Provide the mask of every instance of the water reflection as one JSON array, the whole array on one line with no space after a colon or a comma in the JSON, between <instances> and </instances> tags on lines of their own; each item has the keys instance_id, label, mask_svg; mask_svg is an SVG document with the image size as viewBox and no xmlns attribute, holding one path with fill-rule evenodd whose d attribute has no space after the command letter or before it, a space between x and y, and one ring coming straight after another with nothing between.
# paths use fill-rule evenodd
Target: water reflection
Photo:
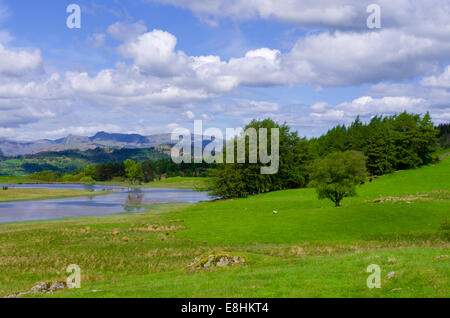
<instances>
[{"instance_id":1,"label":"water reflection","mask_svg":"<svg viewBox=\"0 0 450 318\"><path fill-rule=\"evenodd\" d=\"M127 212L140 212L145 209L139 205L143 204L144 193L141 189L137 188L136 188L129 191L127 199L126 204L123 209Z\"/></svg>"},{"instance_id":2,"label":"water reflection","mask_svg":"<svg viewBox=\"0 0 450 318\"><path fill-rule=\"evenodd\" d=\"M50 200L0 203L0 223L22 221L54 219L68 217L111 214L125 212L143 212L146 208L141 206L149 205L159 203L182 202L196 202L209 200L207 192L196 192L191 190L177 189L160 189L138 188L111 187L99 186L69 185L7 185L11 188L31 188L54 189L77 189L95 191L112 191L112 194L96 196L90 195L82 197Z\"/></svg>"}]
</instances>

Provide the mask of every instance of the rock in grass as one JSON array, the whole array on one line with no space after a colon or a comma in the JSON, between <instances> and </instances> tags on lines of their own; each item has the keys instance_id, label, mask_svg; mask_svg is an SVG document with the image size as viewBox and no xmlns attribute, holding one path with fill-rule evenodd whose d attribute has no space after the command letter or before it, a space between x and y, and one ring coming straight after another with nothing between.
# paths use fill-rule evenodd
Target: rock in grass
<instances>
[{"instance_id":1,"label":"rock in grass","mask_svg":"<svg viewBox=\"0 0 450 318\"><path fill-rule=\"evenodd\" d=\"M195 258L189 265L190 271L205 269L212 269L218 267L234 266L246 263L246 258L243 256L221 251L216 251L214 252L210 252L201 256Z\"/></svg>"},{"instance_id":2,"label":"rock in grass","mask_svg":"<svg viewBox=\"0 0 450 318\"><path fill-rule=\"evenodd\" d=\"M389 272L386 277L386 279L390 279L394 277L395 276L395 272L393 271L391 272Z\"/></svg>"},{"instance_id":3,"label":"rock in grass","mask_svg":"<svg viewBox=\"0 0 450 318\"><path fill-rule=\"evenodd\" d=\"M45 293L49 291L49 289L51 286L49 282L42 282L32 287L29 291L31 293Z\"/></svg>"},{"instance_id":4,"label":"rock in grass","mask_svg":"<svg viewBox=\"0 0 450 318\"><path fill-rule=\"evenodd\" d=\"M274 214L278 214L278 211L274 210L273 213Z\"/></svg>"},{"instance_id":5,"label":"rock in grass","mask_svg":"<svg viewBox=\"0 0 450 318\"><path fill-rule=\"evenodd\" d=\"M21 292L9 295L4 297L5 298L16 298L21 297L28 294L37 294L39 293L44 294L51 293L55 291L64 289L68 287L66 283L61 281L53 283L47 282L43 282L39 283L31 288L29 291L25 292Z\"/></svg>"},{"instance_id":6,"label":"rock in grass","mask_svg":"<svg viewBox=\"0 0 450 318\"><path fill-rule=\"evenodd\" d=\"M56 282L54 283L50 286L49 291L51 292L63 289L67 287L65 282Z\"/></svg>"}]
</instances>

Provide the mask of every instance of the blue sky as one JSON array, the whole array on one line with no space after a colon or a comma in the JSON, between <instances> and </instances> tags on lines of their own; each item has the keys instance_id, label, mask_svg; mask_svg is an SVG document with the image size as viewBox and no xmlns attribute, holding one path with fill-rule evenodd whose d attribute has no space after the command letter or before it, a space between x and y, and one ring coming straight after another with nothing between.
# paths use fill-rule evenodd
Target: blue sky
<instances>
[{"instance_id":1,"label":"blue sky","mask_svg":"<svg viewBox=\"0 0 450 318\"><path fill-rule=\"evenodd\" d=\"M203 119L205 127L241 127L254 118L270 117L280 122L285 121L303 136L317 136L336 124L348 124L359 114L366 121L376 114L391 115L405 110L418 113L430 111L436 123L450 121L449 91L450 87L450 3L438 0L431 6L422 1L408 0L400 1L300 0L286 1L264 0L257 1L225 0L210 1L148 0L108 1L0 0L0 137L15 139L57 138L70 134L91 135L98 131L149 134L169 132L178 127L191 128L195 119ZM66 7L73 2L81 7L81 29L68 29ZM367 27L367 6L373 3L380 5L382 28L373 30Z\"/></svg>"}]
</instances>

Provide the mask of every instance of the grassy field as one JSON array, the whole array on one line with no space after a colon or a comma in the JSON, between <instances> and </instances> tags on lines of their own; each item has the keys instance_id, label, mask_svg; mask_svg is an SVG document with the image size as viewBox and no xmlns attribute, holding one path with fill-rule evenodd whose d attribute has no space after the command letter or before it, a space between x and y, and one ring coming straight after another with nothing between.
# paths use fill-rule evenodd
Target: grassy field
<instances>
[{"instance_id":1,"label":"grassy field","mask_svg":"<svg viewBox=\"0 0 450 318\"><path fill-rule=\"evenodd\" d=\"M162 180L146 183L139 185L132 184L125 182L97 182L95 183L101 185L133 187L156 188L172 188L183 189L206 190L209 188L209 183L211 180L211 178L201 177L173 177Z\"/></svg>"},{"instance_id":2,"label":"grassy field","mask_svg":"<svg viewBox=\"0 0 450 318\"><path fill-rule=\"evenodd\" d=\"M17 176L0 176L0 184L12 184L31 183L37 183L37 181L35 180L28 179L27 177Z\"/></svg>"},{"instance_id":3,"label":"grassy field","mask_svg":"<svg viewBox=\"0 0 450 318\"><path fill-rule=\"evenodd\" d=\"M35 200L40 200L55 199L72 197L83 196L90 196L106 194L108 192L97 192L81 190L54 189L25 189L9 188L8 190L4 190L0 189L0 202L26 201Z\"/></svg>"},{"instance_id":4,"label":"grassy field","mask_svg":"<svg viewBox=\"0 0 450 318\"><path fill-rule=\"evenodd\" d=\"M331 202L318 200L313 189L303 189L275 192L243 199L187 204L153 205L144 213L8 224L0 224L0 295L27 290L38 282L64 280L67 276L65 269L70 264L78 264L82 271L82 288L58 292L51 295L35 295L44 297L450 297L450 258L442 256L450 254L449 232L441 231L442 224L450 219L450 158L437 164L414 170L403 171L382 177L360 187L358 197L344 200L342 208L334 208ZM197 256L208 255L213 251L223 251L246 257L245 264L234 267L206 270L189 271L186 266ZM370 289L366 287L367 267L371 264L378 264L383 272L381 289ZM396 272L390 280L385 276L390 272Z\"/></svg>"},{"instance_id":5,"label":"grassy field","mask_svg":"<svg viewBox=\"0 0 450 318\"><path fill-rule=\"evenodd\" d=\"M202 177L174 177L172 178L168 178L164 180L144 184L144 187L157 188L171 188L190 189L194 189L201 190L208 189L211 179Z\"/></svg>"}]
</instances>

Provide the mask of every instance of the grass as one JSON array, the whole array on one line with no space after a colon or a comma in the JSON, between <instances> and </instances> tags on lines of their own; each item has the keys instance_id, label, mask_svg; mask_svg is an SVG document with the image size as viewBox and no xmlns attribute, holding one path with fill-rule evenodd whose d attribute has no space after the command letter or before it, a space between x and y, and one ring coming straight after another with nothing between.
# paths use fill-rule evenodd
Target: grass
<instances>
[{"instance_id":1,"label":"grass","mask_svg":"<svg viewBox=\"0 0 450 318\"><path fill-rule=\"evenodd\" d=\"M17 176L0 176L0 184L12 184L31 183L37 183L37 181L35 180L28 179L27 177Z\"/></svg>"},{"instance_id":2,"label":"grass","mask_svg":"<svg viewBox=\"0 0 450 318\"><path fill-rule=\"evenodd\" d=\"M209 184L212 178L200 177L173 177L162 180L146 183L140 185L132 184L125 182L117 182L113 181L103 182L97 182L95 183L101 185L114 186L134 187L157 188L166 188L189 189L193 189L201 191L209 190ZM30 179L26 177L18 176L0 176L0 184L26 184L51 183L58 184L71 183L69 182L47 182Z\"/></svg>"},{"instance_id":3,"label":"grass","mask_svg":"<svg viewBox=\"0 0 450 318\"><path fill-rule=\"evenodd\" d=\"M28 201L33 200L39 200L56 199L73 197L84 196L92 196L106 194L109 192L97 192L81 190L54 189L26 189L10 188L7 190L0 190L0 202Z\"/></svg>"},{"instance_id":4,"label":"grass","mask_svg":"<svg viewBox=\"0 0 450 318\"><path fill-rule=\"evenodd\" d=\"M113 182L115 181L107 182L98 182L95 184L99 184L113 186L129 186L133 187L156 188L167 188L188 189L192 189L201 191L208 190L211 178L201 177L173 177L162 180L146 183L140 185L132 184L125 182Z\"/></svg>"},{"instance_id":5,"label":"grass","mask_svg":"<svg viewBox=\"0 0 450 318\"><path fill-rule=\"evenodd\" d=\"M437 257L450 254L450 244L446 235L439 230L442 223L449 218L450 158L437 164L384 176L360 187L358 197L344 200L342 208L334 208L331 202L317 200L314 189L304 189L275 192L243 199L185 204L151 205L146 212L0 225L0 295L26 290L38 282L64 280L68 274L64 271L69 264L78 264L82 271L82 289L62 291L51 295L34 295L49 297L450 297L450 258ZM248 260L245 264L237 267L189 272L186 267L196 256L207 255L213 251L225 251L244 256ZM382 270L382 288L368 289L366 267L371 264L378 264ZM387 279L386 274L395 271L394 278ZM405 200L391 200L393 196Z\"/></svg>"},{"instance_id":6,"label":"grass","mask_svg":"<svg viewBox=\"0 0 450 318\"><path fill-rule=\"evenodd\" d=\"M209 188L209 183L211 180L210 178L200 177L173 177L162 180L144 184L144 187L157 188L172 188L189 189L204 190Z\"/></svg>"},{"instance_id":7,"label":"grass","mask_svg":"<svg viewBox=\"0 0 450 318\"><path fill-rule=\"evenodd\" d=\"M90 284L80 289L53 295L59 297L168 297L198 297L202 298L211 297L239 298L282 297L300 298L305 297L448 297L448 286L450 282L448 271L448 261L434 259L444 251L438 248L411 248L391 251L383 250L376 253L366 252L355 254L342 254L311 257L282 262L275 259L257 260L253 263L238 270L223 269L190 275L182 271L135 276L111 282L105 280ZM367 265L376 263L383 267L381 289L367 289L366 282L368 275L366 271ZM390 280L384 277L392 270L397 274Z\"/></svg>"}]
</instances>

